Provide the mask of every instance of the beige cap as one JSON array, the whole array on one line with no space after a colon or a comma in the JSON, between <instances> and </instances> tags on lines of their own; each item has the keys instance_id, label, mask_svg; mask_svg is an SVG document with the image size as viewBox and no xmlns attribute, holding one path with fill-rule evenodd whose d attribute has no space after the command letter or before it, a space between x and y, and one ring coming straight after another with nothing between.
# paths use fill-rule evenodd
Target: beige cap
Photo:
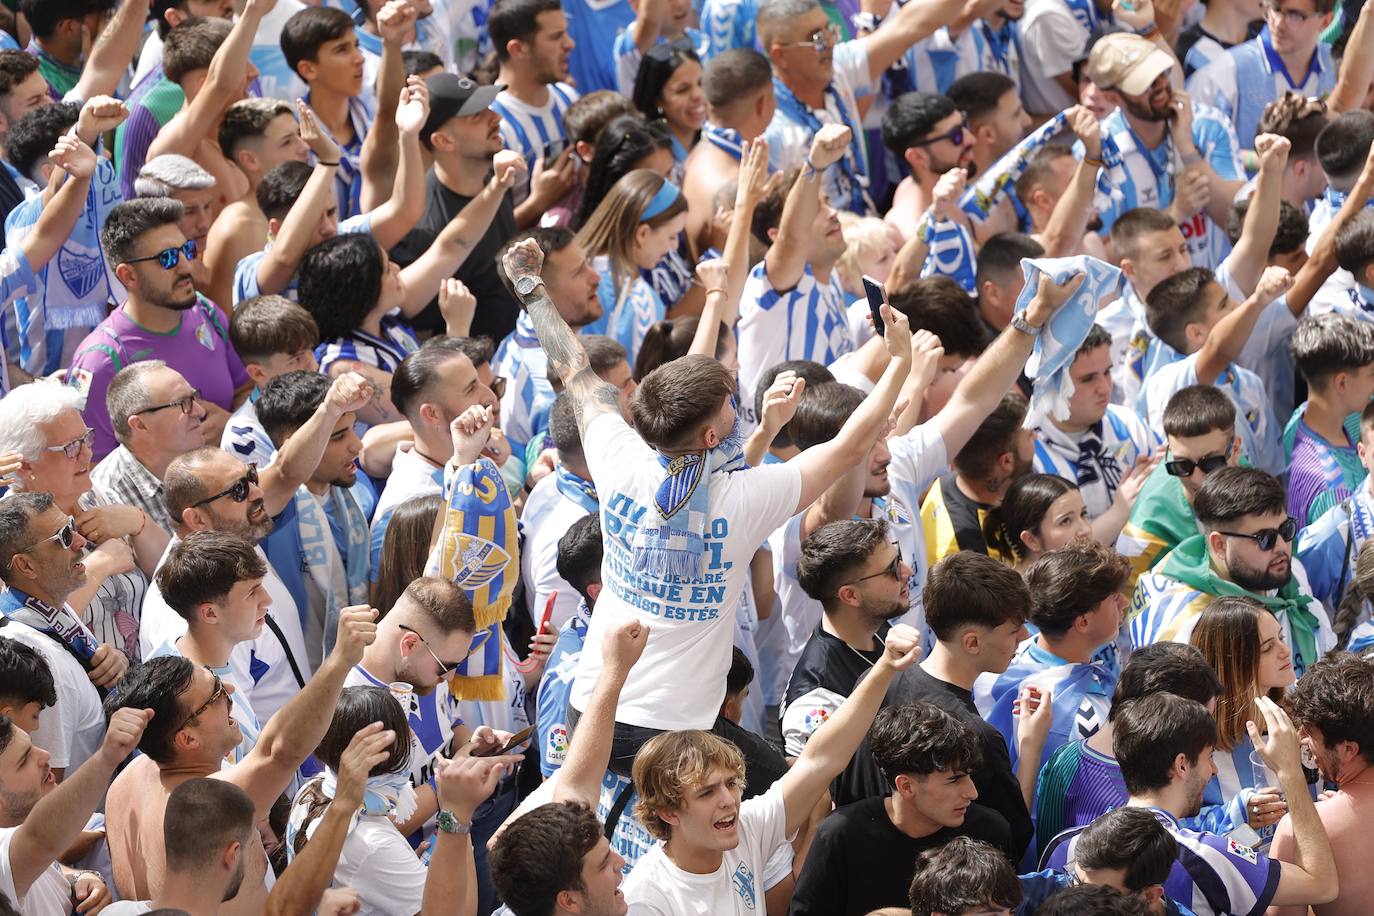
<instances>
[{"instance_id":1,"label":"beige cap","mask_svg":"<svg viewBox=\"0 0 1374 916\"><path fill-rule=\"evenodd\" d=\"M1128 95L1137 96L1145 94L1156 79L1175 64L1175 59L1150 40L1131 33L1114 33L1099 39L1093 46L1084 71L1092 81L1101 88L1118 90Z\"/></svg>"}]
</instances>

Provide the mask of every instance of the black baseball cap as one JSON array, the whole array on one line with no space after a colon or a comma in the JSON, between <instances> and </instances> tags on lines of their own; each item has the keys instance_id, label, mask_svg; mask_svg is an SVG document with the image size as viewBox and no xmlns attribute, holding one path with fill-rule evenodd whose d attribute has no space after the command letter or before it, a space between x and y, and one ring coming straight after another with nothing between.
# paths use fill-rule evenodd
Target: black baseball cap
<instances>
[{"instance_id":1,"label":"black baseball cap","mask_svg":"<svg viewBox=\"0 0 1374 916\"><path fill-rule=\"evenodd\" d=\"M421 139L428 143L433 133L451 118L475 115L489 108L499 92L504 89L504 85L481 85L470 79L452 73L444 72L429 77L426 81L430 96L430 114L420 133Z\"/></svg>"}]
</instances>

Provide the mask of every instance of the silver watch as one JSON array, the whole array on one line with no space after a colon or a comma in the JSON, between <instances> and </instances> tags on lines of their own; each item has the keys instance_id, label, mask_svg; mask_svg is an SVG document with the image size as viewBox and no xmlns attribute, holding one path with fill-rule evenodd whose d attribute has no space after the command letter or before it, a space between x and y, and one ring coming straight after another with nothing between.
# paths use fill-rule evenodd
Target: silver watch
<instances>
[{"instance_id":1,"label":"silver watch","mask_svg":"<svg viewBox=\"0 0 1374 916\"><path fill-rule=\"evenodd\" d=\"M455 817L449 810L439 810L436 816L436 827L440 832L464 835L470 834L472 824L464 822Z\"/></svg>"},{"instance_id":2,"label":"silver watch","mask_svg":"<svg viewBox=\"0 0 1374 916\"><path fill-rule=\"evenodd\" d=\"M1033 337L1039 336L1044 328L1035 326L1026 321L1023 315L1017 314L1012 318L1011 325L1015 330Z\"/></svg>"},{"instance_id":3,"label":"silver watch","mask_svg":"<svg viewBox=\"0 0 1374 916\"><path fill-rule=\"evenodd\" d=\"M516 293L522 300L531 295L538 286L543 284L542 278L537 275L531 276L527 275L517 279L514 284L514 289Z\"/></svg>"}]
</instances>

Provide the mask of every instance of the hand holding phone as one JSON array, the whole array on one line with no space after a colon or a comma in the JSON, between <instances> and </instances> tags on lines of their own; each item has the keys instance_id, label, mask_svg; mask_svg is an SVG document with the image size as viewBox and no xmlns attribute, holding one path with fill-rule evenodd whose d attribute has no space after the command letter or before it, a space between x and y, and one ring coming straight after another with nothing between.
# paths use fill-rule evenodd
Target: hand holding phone
<instances>
[{"instance_id":1,"label":"hand holding phone","mask_svg":"<svg viewBox=\"0 0 1374 916\"><path fill-rule=\"evenodd\" d=\"M885 290L882 283L867 275L863 275L862 279L873 322L875 333L880 337L885 335L885 324L881 314L881 307L886 300Z\"/></svg>"}]
</instances>

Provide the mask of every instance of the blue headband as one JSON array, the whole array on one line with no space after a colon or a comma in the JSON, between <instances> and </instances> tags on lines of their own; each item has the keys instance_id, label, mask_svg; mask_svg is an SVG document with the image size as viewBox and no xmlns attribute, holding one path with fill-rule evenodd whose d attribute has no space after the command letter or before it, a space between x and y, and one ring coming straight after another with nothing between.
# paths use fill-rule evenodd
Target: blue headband
<instances>
[{"instance_id":1,"label":"blue headband","mask_svg":"<svg viewBox=\"0 0 1374 916\"><path fill-rule=\"evenodd\" d=\"M640 218L640 222L645 222L654 218L661 214L676 202L681 195L679 188L671 182L665 179L658 191L645 208Z\"/></svg>"}]
</instances>

